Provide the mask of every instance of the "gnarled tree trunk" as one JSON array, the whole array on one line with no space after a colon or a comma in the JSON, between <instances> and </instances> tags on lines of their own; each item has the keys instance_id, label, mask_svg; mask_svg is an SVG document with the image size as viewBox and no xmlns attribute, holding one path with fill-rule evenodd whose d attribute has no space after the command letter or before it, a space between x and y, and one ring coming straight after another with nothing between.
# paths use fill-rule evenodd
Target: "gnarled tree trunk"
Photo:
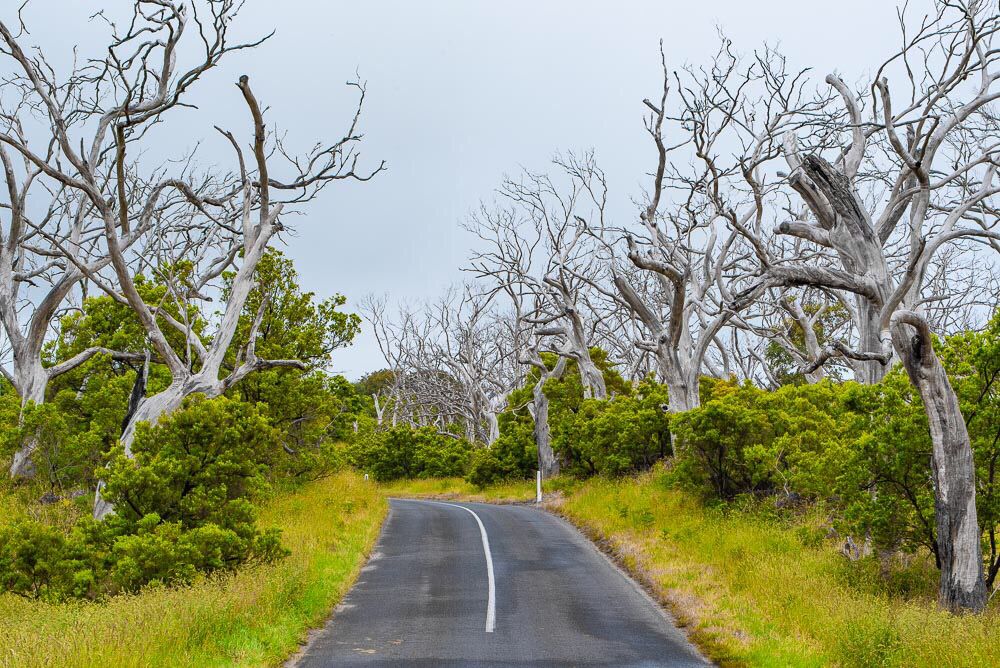
<instances>
[{"instance_id":1,"label":"gnarled tree trunk","mask_svg":"<svg viewBox=\"0 0 1000 668\"><path fill-rule=\"evenodd\" d=\"M543 390L546 378L542 377L535 385L533 389L533 404L534 436L538 454L538 464L542 478L548 478L558 474L560 468L551 445L551 436L548 416L549 410L549 401Z\"/></svg>"},{"instance_id":2,"label":"gnarled tree trunk","mask_svg":"<svg viewBox=\"0 0 1000 668\"><path fill-rule=\"evenodd\" d=\"M935 494L935 515L938 555L941 571L939 590L939 605L954 612L965 610L981 611L985 608L987 593L984 579L980 529L977 516L975 467L970 440L958 400L945 371L933 349L929 328L923 320L912 317L912 312L898 312L891 333L894 346L911 381L920 394L928 420L933 444L932 471ZM915 325L917 333L912 336L904 323Z\"/></svg>"}]
</instances>

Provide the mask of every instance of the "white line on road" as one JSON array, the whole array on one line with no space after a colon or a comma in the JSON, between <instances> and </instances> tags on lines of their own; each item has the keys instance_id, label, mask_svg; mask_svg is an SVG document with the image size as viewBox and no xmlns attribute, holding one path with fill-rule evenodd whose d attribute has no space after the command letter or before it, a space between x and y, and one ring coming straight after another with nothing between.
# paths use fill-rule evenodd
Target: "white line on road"
<instances>
[{"instance_id":1,"label":"white line on road","mask_svg":"<svg viewBox=\"0 0 1000 668\"><path fill-rule=\"evenodd\" d=\"M462 509L470 513L475 519L479 527L487 566L488 588L488 599L485 631L488 633L494 632L495 624L495 581L493 563L487 532L479 516L474 511L467 507L456 504L443 502L435 502L442 505L446 505Z\"/></svg>"}]
</instances>

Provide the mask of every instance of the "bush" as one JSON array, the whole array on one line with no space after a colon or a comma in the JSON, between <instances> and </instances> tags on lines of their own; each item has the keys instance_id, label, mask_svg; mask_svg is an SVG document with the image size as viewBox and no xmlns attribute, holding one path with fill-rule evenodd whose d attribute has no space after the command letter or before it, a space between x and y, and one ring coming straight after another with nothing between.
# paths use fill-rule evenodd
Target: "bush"
<instances>
[{"instance_id":1,"label":"bush","mask_svg":"<svg viewBox=\"0 0 1000 668\"><path fill-rule=\"evenodd\" d=\"M782 492L813 498L832 495L853 461L854 417L844 401L854 384L839 385L829 382L799 386L785 386L774 392L767 392L751 385L717 381L709 385L702 406L675 416L672 426L679 443L673 479L711 496L727 500L742 494Z\"/></svg>"},{"instance_id":2,"label":"bush","mask_svg":"<svg viewBox=\"0 0 1000 668\"><path fill-rule=\"evenodd\" d=\"M376 480L387 481L402 478L422 478L464 476L468 468L473 446L469 441L442 434L432 427L413 428L398 426L385 431L374 431L359 438L347 447L347 458L353 466L373 476Z\"/></svg>"},{"instance_id":3,"label":"bush","mask_svg":"<svg viewBox=\"0 0 1000 668\"><path fill-rule=\"evenodd\" d=\"M0 526L0 589L26 596L58 600L67 596L85 596L91 593L95 585L94 552L80 538L79 533L68 539L59 529L33 520L23 520L13 524Z\"/></svg>"},{"instance_id":4,"label":"bush","mask_svg":"<svg viewBox=\"0 0 1000 668\"><path fill-rule=\"evenodd\" d=\"M472 456L467 479L469 483L481 488L501 481L531 478L537 467L537 450L534 440L532 423L512 413L506 413L499 416L500 428L500 436L492 446L475 450Z\"/></svg>"},{"instance_id":5,"label":"bush","mask_svg":"<svg viewBox=\"0 0 1000 668\"><path fill-rule=\"evenodd\" d=\"M193 396L183 408L154 427L140 425L133 446L134 458L127 458L121 445L115 447L109 464L103 471L105 498L114 504L116 513L100 523L85 517L67 533L33 520L23 520L0 529L0 581L7 590L26 596L50 598L91 597L122 591L133 592L150 583L190 582L198 574L233 569L250 561L272 561L285 555L276 530L261 531L256 524L256 509L252 502L267 490L265 472L278 447L274 432L252 405L221 398L212 400Z\"/></svg>"},{"instance_id":6,"label":"bush","mask_svg":"<svg viewBox=\"0 0 1000 668\"><path fill-rule=\"evenodd\" d=\"M667 401L665 387L648 380L642 383L636 396L618 396L608 400L587 399L582 401L578 409L565 414L555 427L556 436L553 440L553 448L563 462L565 472L578 475L608 474L615 475L645 470L671 452L669 417L662 407Z\"/></svg>"}]
</instances>

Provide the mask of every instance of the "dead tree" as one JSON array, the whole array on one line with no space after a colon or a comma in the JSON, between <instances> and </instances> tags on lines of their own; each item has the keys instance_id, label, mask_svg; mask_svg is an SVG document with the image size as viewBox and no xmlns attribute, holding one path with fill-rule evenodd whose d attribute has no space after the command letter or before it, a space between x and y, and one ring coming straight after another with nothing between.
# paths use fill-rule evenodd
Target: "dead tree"
<instances>
[{"instance_id":1,"label":"dead tree","mask_svg":"<svg viewBox=\"0 0 1000 668\"><path fill-rule=\"evenodd\" d=\"M867 95L858 95L838 75L827 76L827 83L837 92L846 113L830 113L830 127L839 123L845 143L827 159L821 147L802 150L794 133L786 134L784 155L790 169L788 181L811 215L779 224L777 233L805 241L799 254L786 256L764 268L760 282L736 298L751 298L767 286L809 286L839 290L856 296L860 327L858 349L841 348L836 354L882 367L897 355L924 404L932 436L937 548L941 569L939 604L948 609L981 611L986 601L972 449L959 402L933 346L933 334L922 295L933 259L950 245L975 242L1000 249L1000 232L991 199L1000 191L996 176L1000 144L997 120L988 105L1000 97L1000 51L995 44L1000 18L992 3L970 0L935 4L934 12L914 29L902 13L903 48L880 67ZM809 261L809 257L835 258L835 262ZM871 120L864 120L865 98ZM890 75L903 85L890 85Z\"/></svg>"},{"instance_id":2,"label":"dead tree","mask_svg":"<svg viewBox=\"0 0 1000 668\"><path fill-rule=\"evenodd\" d=\"M150 348L170 372L171 381L166 389L139 400L121 438L128 455L137 423L152 422L180 407L184 398L196 392L217 397L253 371L278 367L303 368L299 360L268 360L257 357L255 343L263 309L257 315L245 346L238 352L234 368L223 367L254 279L255 269L269 243L282 228L281 211L308 201L327 185L340 179L369 179L374 172L358 173L358 125L365 88L358 82L359 106L343 137L329 145L318 145L304 157L294 157L280 141L269 140L263 112L244 75L236 86L246 106L253 134L249 161L234 133L220 130L223 140L232 145L238 169L199 183L188 168L147 170L139 151L149 127L162 123L200 77L230 52L260 43L229 44L228 30L239 6L227 0L185 3L166 0L136 0L132 18L123 29L110 21L110 45L103 57L92 59L63 80L38 56L29 58L18 37L1 24L0 35L34 106L47 123L47 152L37 153L11 135L0 135L2 141L77 201L85 219L82 236L98 242L102 254L97 266L81 255L77 246L60 246L61 259L81 273L84 279L131 309L145 331ZM151 304L137 286L137 273L151 274L166 291ZM224 301L216 320L199 309L213 294ZM280 181L272 173L284 158L292 177ZM100 517L112 509L97 496L95 516ZM233 274L224 295L220 284L224 271ZM178 62L195 63L180 70Z\"/></svg>"},{"instance_id":3,"label":"dead tree","mask_svg":"<svg viewBox=\"0 0 1000 668\"><path fill-rule=\"evenodd\" d=\"M581 159L571 156L565 159L557 157L553 164L567 177L565 185L559 184L548 175L525 172L519 180L507 179L498 191L499 205L493 210L483 206L467 227L483 241L483 248L474 252L467 270L498 288L514 285L517 293L532 301L531 308L525 307L519 313L537 336L558 338L562 343L557 349L577 363L586 396L605 400L607 391L603 375L591 358L590 349L594 342L594 330L585 294L591 285L598 263L590 237L578 223L579 219L602 218L607 196L602 174L594 168L580 169L579 164L593 165L593 157L588 155Z\"/></svg>"},{"instance_id":4,"label":"dead tree","mask_svg":"<svg viewBox=\"0 0 1000 668\"><path fill-rule=\"evenodd\" d=\"M495 308L492 294L482 294L468 284L460 289L451 288L432 306L429 314L439 335L436 346L436 355L443 367L460 380L466 404L466 439L491 445L500 437L498 416L506 406L507 397L517 386L521 376L516 363L510 317Z\"/></svg>"},{"instance_id":5,"label":"dead tree","mask_svg":"<svg viewBox=\"0 0 1000 668\"><path fill-rule=\"evenodd\" d=\"M381 350L397 381L375 407L382 413L391 405L395 421L402 420L412 426L437 425L442 433L491 446L499 436L498 414L505 408L507 396L518 384L521 376L515 360L509 317L494 307L491 295L478 294L471 286L449 288L441 298L415 309L400 306L395 317L387 317L385 301L368 297L363 306L364 315L372 325ZM459 432L446 431L451 426L459 427Z\"/></svg>"},{"instance_id":6,"label":"dead tree","mask_svg":"<svg viewBox=\"0 0 1000 668\"><path fill-rule=\"evenodd\" d=\"M668 387L670 412L680 412L699 406L699 377L707 371L728 376L731 356L720 335L737 314L728 295L756 273L756 267L748 259L767 261L767 242L760 234L764 221L773 213L775 184L768 181L768 164L780 156L780 133L801 127L805 116L821 102L804 98L804 73L788 73L783 58L769 50L757 54L747 63L736 56L726 38L708 69L687 68L673 77L678 92L671 97L671 76L661 53L664 83L657 101L643 100L649 112L645 125L657 154L649 196L640 213L639 229L604 228L600 234L610 246L616 233L624 236L625 254L635 271L615 271L614 285L647 334L635 344L656 357L658 375ZM723 368L712 369L711 351L717 352Z\"/></svg>"},{"instance_id":7,"label":"dead tree","mask_svg":"<svg viewBox=\"0 0 1000 668\"><path fill-rule=\"evenodd\" d=\"M43 403L49 380L76 368L99 353L119 360L142 361L143 355L92 347L56 364L46 367L41 353L55 322L78 288L87 272L98 272L110 265L110 258L100 250L94 230L99 221L90 198L72 181L81 175L61 171L69 157L55 135L37 131L38 117L60 118L65 125L60 134L89 120L89 112L70 105L81 84L72 81L56 88L40 74L51 72L43 52L30 56L9 27L0 20L0 55L10 66L0 96L0 162L3 172L5 202L0 200L0 208L7 212L0 234L0 322L9 347L9 365L0 365L0 371L18 394L22 405ZM30 439L16 452L9 472L15 477L33 475L32 453L36 443ZM120 245L127 250L151 230L149 219L141 221L121 235ZM86 67L79 76L88 76Z\"/></svg>"},{"instance_id":8,"label":"dead tree","mask_svg":"<svg viewBox=\"0 0 1000 668\"><path fill-rule=\"evenodd\" d=\"M586 297L601 263L581 219L602 219L607 196L603 178L589 154L582 158L555 159L556 166L568 177L568 185L561 189L549 175L525 173L520 181L507 180L498 192L499 205L491 208L484 205L467 226L484 245L474 251L467 269L485 283L489 292L500 292L509 299L513 313L516 360L537 371L530 411L534 422L534 434L541 474L546 478L558 473L559 465L552 449L548 415L548 399L543 389L548 380L562 376L570 359L578 365L585 396L600 399L608 398L603 374L592 359L590 349L596 342L595 316ZM557 361L550 368L541 353L555 353Z\"/></svg>"}]
</instances>

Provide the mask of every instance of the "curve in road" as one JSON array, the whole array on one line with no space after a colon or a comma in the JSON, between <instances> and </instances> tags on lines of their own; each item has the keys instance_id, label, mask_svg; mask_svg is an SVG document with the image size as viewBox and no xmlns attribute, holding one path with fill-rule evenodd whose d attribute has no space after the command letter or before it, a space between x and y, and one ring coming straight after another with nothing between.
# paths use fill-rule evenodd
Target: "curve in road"
<instances>
[{"instance_id":1,"label":"curve in road","mask_svg":"<svg viewBox=\"0 0 1000 668\"><path fill-rule=\"evenodd\" d=\"M330 621L295 664L301 668L352 667L651 666L708 666L684 635L640 588L600 554L586 538L564 521L536 508L392 499L390 513L370 561Z\"/></svg>"}]
</instances>

